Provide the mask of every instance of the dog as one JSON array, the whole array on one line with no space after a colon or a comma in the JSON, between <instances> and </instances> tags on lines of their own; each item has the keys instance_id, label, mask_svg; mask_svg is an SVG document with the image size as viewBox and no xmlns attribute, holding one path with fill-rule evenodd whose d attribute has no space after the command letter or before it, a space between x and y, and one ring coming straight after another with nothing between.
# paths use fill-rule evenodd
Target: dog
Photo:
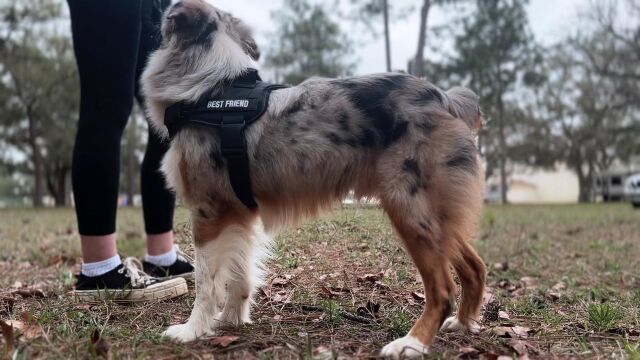
<instances>
[{"instance_id":1,"label":"dog","mask_svg":"<svg viewBox=\"0 0 640 360\"><path fill-rule=\"evenodd\" d=\"M283 229L315 216L353 191L357 197L376 197L390 219L404 247L413 260L423 280L428 305L408 334L384 346L380 355L393 358L423 356L427 351L439 329L477 331L485 278L485 265L469 243L475 233L483 201L483 173L475 139L483 120L477 95L465 88L454 88L445 92L423 79L399 72L339 79L312 78L297 86L273 91L266 112L246 130L251 185L258 207L254 209L245 206L234 193L221 151L219 130L187 126L174 137L162 163L162 170L169 184L191 211L196 262L196 298L187 323L169 327L163 334L177 341L188 342L211 334L221 325L250 323L250 305L264 273L260 260L266 255L270 237ZM166 108L178 102L194 102L205 94L220 92L224 84L257 67L259 51L248 27L241 20L201 0L182 0L168 9L162 26L163 45L151 55L141 80L148 114L155 131L167 137L164 116ZM455 306L456 290L450 267L458 274L462 290L457 315L450 317Z\"/></svg>"}]
</instances>

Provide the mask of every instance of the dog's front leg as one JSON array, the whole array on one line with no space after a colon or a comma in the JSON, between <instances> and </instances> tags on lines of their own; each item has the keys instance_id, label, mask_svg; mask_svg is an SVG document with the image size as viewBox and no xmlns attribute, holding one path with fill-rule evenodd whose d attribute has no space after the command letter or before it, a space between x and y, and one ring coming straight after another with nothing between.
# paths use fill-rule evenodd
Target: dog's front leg
<instances>
[{"instance_id":1,"label":"dog's front leg","mask_svg":"<svg viewBox=\"0 0 640 360\"><path fill-rule=\"evenodd\" d=\"M196 246L195 253L195 259L196 297L192 311L188 321L184 324L171 326L165 331L163 335L181 342L189 342L201 337L213 334L213 329L215 328L216 316L219 311L218 305L224 292L224 280L220 279L220 275L219 268L213 260L216 249L216 245L214 241L201 246Z\"/></svg>"}]
</instances>

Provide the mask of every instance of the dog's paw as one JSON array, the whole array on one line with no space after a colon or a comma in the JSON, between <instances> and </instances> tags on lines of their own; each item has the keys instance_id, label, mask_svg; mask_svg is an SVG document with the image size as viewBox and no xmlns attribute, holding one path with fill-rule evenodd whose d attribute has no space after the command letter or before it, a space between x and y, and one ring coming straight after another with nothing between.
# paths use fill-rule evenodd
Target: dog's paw
<instances>
[{"instance_id":1,"label":"dog's paw","mask_svg":"<svg viewBox=\"0 0 640 360\"><path fill-rule=\"evenodd\" d=\"M441 327L440 331L449 332L461 332L468 331L474 334L479 333L481 329L480 325L475 321L471 320L469 326L463 324L459 319L453 316L446 319Z\"/></svg>"},{"instance_id":2,"label":"dog's paw","mask_svg":"<svg viewBox=\"0 0 640 360\"><path fill-rule=\"evenodd\" d=\"M380 355L385 358L396 359L408 359L419 358L428 353L428 347L420 342L418 339L410 335L398 339L386 345L382 350Z\"/></svg>"},{"instance_id":3,"label":"dog's paw","mask_svg":"<svg viewBox=\"0 0 640 360\"><path fill-rule=\"evenodd\" d=\"M162 333L162 336L169 338L175 341L185 343L195 341L199 337L204 334L199 334L188 324L182 324L180 325L176 325L170 326L167 330Z\"/></svg>"}]
</instances>

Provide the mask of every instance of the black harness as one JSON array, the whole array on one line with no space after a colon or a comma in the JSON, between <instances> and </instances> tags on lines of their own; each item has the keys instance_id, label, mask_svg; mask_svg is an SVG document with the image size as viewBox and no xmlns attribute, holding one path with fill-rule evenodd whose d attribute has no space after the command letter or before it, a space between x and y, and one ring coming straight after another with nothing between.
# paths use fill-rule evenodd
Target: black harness
<instances>
[{"instance_id":1,"label":"black harness","mask_svg":"<svg viewBox=\"0 0 640 360\"><path fill-rule=\"evenodd\" d=\"M222 155L226 162L231 184L236 196L249 208L256 208L257 204L252 193L246 140L244 132L253 122L262 116L267 109L271 91L287 87L282 85L270 84L262 81L256 70L250 69L246 74L234 80L220 92L218 96L205 95L195 103L179 102L167 108L165 114L165 122L172 140L183 127L191 125L197 125L216 128L220 128L221 148Z\"/></svg>"}]
</instances>

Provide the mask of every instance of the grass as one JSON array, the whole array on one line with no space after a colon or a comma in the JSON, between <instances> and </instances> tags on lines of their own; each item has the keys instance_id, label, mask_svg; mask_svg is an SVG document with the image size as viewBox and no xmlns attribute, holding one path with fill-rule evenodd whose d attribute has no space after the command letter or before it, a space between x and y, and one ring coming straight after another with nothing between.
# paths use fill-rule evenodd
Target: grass
<instances>
[{"instance_id":1,"label":"grass","mask_svg":"<svg viewBox=\"0 0 640 360\"><path fill-rule=\"evenodd\" d=\"M0 210L0 320L21 320L35 324L18 338L10 355L16 358L90 358L107 355L116 358L256 358L260 359L373 358L385 343L407 332L422 310L422 286L409 259L400 248L388 221L379 209L350 207L281 235L275 242L268 284L277 276L279 285L266 285L258 294L253 314L254 324L236 329L224 329L217 335L239 337L224 348L210 339L187 345L173 344L158 335L166 326L187 320L194 294L160 304L123 306L111 303L75 304L66 295L75 282L72 274L79 270L79 243L72 209ZM495 329L506 326L527 328L522 337L530 358L617 358L638 359L640 355L640 214L627 205L599 205L486 207L475 246L489 266L488 287L490 294L482 330L479 335L439 334L428 358L451 358L461 354L461 348L472 348L487 358L518 354L511 339L496 336ZM140 256L145 252L140 209L122 209L119 213L119 248L125 255ZM187 213L180 209L175 217L178 242L188 251L192 249ZM16 289L42 289L44 297L23 297L14 293ZM379 282L361 280L367 274L377 275ZM7 343L0 339L0 358Z\"/></svg>"}]
</instances>

